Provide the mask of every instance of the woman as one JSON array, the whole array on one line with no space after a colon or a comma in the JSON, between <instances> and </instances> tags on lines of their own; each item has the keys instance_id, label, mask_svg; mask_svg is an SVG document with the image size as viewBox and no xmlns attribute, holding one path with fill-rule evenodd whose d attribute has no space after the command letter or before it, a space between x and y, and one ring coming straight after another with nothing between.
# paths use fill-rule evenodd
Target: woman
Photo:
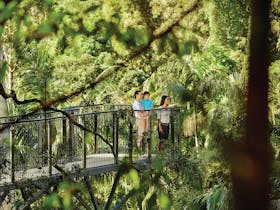
<instances>
[{"instance_id":1,"label":"woman","mask_svg":"<svg viewBox=\"0 0 280 210\"><path fill-rule=\"evenodd\" d=\"M174 105L171 106L169 105L170 101L170 97L165 95L163 97L162 95L160 106L158 112L157 110L158 128L159 139L160 139L158 147L159 151L163 151L164 147L164 142L168 140L169 132L169 127L171 111L170 108L174 106Z\"/></svg>"}]
</instances>

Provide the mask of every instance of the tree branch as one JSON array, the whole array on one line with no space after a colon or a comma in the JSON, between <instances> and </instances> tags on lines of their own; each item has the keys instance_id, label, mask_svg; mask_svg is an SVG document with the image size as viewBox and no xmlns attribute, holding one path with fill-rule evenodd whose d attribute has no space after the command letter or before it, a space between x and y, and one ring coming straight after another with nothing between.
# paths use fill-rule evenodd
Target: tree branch
<instances>
[{"instance_id":1,"label":"tree branch","mask_svg":"<svg viewBox=\"0 0 280 210\"><path fill-rule=\"evenodd\" d=\"M175 27L179 25L181 20L186 16L192 12L199 8L200 2L200 0L195 3L194 3L192 7L186 11L182 13L180 17L173 23L164 30L158 33L152 34L152 36L150 40L147 44L129 55L126 60L128 61L135 58L139 56L144 52L149 49L149 48L153 42L164 37L170 33L173 29Z\"/></svg>"},{"instance_id":2,"label":"tree branch","mask_svg":"<svg viewBox=\"0 0 280 210\"><path fill-rule=\"evenodd\" d=\"M90 210L91 210L91 209L84 200L78 193L77 191L74 191L73 194L76 198L82 205L85 209ZM58 165L54 165L54 169L55 168L60 172L71 181L71 182L76 183L69 175L69 174L60 167Z\"/></svg>"},{"instance_id":3,"label":"tree branch","mask_svg":"<svg viewBox=\"0 0 280 210\"><path fill-rule=\"evenodd\" d=\"M45 194L49 194L51 192L48 189L53 186L58 185L58 182L53 182L55 183L51 183L47 185L48 186L39 191L34 194L34 196L33 196L28 200L23 205L19 207L19 210L25 210L30 208L30 205L40 198Z\"/></svg>"},{"instance_id":4,"label":"tree branch","mask_svg":"<svg viewBox=\"0 0 280 210\"><path fill-rule=\"evenodd\" d=\"M65 111L53 108L49 108L49 110L52 110L56 112L59 112L66 116L69 120L70 121L75 125L85 131L87 131L97 136L105 143L109 146L115 158L116 158L116 154L114 152L113 145L111 145L109 141L104 138L101 134L97 133L81 124L76 121L72 118L70 114Z\"/></svg>"},{"instance_id":5,"label":"tree branch","mask_svg":"<svg viewBox=\"0 0 280 210\"><path fill-rule=\"evenodd\" d=\"M104 209L105 210L109 210L111 205L112 201L114 195L118 184L123 173L122 174L121 170L118 170L118 171L115 177L113 185L111 189L111 190L108 200Z\"/></svg>"},{"instance_id":6,"label":"tree branch","mask_svg":"<svg viewBox=\"0 0 280 210\"><path fill-rule=\"evenodd\" d=\"M95 197L89 181L89 178L87 177L85 177L85 181L86 187L87 188L90 195L91 200L92 204L93 205L95 210L99 210L98 204Z\"/></svg>"},{"instance_id":7,"label":"tree branch","mask_svg":"<svg viewBox=\"0 0 280 210\"><path fill-rule=\"evenodd\" d=\"M5 199L9 193L8 189L7 191L5 191L1 194L0 201L0 206L2 206L2 204Z\"/></svg>"},{"instance_id":8,"label":"tree branch","mask_svg":"<svg viewBox=\"0 0 280 210\"><path fill-rule=\"evenodd\" d=\"M3 98L6 99L12 98L16 104L20 105L22 104L35 103L39 103L42 102L38 99L33 99L21 101L19 100L18 99L15 92L12 90L10 94L7 94L5 90L4 89L2 82L0 85L0 96L1 94Z\"/></svg>"},{"instance_id":9,"label":"tree branch","mask_svg":"<svg viewBox=\"0 0 280 210\"><path fill-rule=\"evenodd\" d=\"M79 88L75 91L69 94L65 95L61 95L54 99L43 100L33 99L26 100L22 101L18 100L18 99L14 91L10 94L6 94L2 84L0 86L0 93L5 99L12 98L16 104L39 103L40 107L35 108L32 112L24 115L20 118L22 119L31 115L41 110L48 110L53 106L66 101L71 98L77 96L87 90L92 89L115 73L122 67L127 67L130 60L136 58L146 51L151 45L155 40L160 39L169 34L175 26L178 26L181 20L187 15L194 11L198 8L200 4L200 0L199 0L188 10L182 13L182 15L172 24L164 30L157 34L153 34L149 42L144 46L138 49L125 58L123 62L118 63L114 70L108 74L104 76L99 77L95 80L91 82L87 85L83 87ZM10 126L3 126L0 130L0 132ZM18 119L10 123L13 124L17 123L21 119ZM106 140L102 136L98 136L103 140L106 144ZM107 145L111 147L110 144Z\"/></svg>"},{"instance_id":10,"label":"tree branch","mask_svg":"<svg viewBox=\"0 0 280 210\"><path fill-rule=\"evenodd\" d=\"M133 189L115 206L113 210L119 210L126 202L130 197L136 194L139 190Z\"/></svg>"}]
</instances>

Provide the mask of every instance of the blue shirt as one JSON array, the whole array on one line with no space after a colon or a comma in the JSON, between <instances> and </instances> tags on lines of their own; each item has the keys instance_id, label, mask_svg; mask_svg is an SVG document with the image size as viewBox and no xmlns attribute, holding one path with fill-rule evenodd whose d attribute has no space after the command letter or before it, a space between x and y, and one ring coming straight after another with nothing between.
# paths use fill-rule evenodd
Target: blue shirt
<instances>
[{"instance_id":1,"label":"blue shirt","mask_svg":"<svg viewBox=\"0 0 280 210\"><path fill-rule=\"evenodd\" d=\"M143 99L142 98L141 103L144 107L144 110L148 110L152 109L152 108L154 105L153 101L150 99Z\"/></svg>"}]
</instances>

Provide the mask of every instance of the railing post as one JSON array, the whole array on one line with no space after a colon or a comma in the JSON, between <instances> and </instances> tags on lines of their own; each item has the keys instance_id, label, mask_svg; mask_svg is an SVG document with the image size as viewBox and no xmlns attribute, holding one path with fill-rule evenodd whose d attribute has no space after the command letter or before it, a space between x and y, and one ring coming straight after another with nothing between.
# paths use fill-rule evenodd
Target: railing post
<instances>
[{"instance_id":1,"label":"railing post","mask_svg":"<svg viewBox=\"0 0 280 210\"><path fill-rule=\"evenodd\" d=\"M83 168L86 169L86 161L87 155L86 140L86 136L87 132L84 128L83 133ZM82 116L82 119L84 127L86 128L86 120L85 116Z\"/></svg>"},{"instance_id":2,"label":"railing post","mask_svg":"<svg viewBox=\"0 0 280 210\"><path fill-rule=\"evenodd\" d=\"M73 146L74 142L73 144L74 140L74 126L70 119L68 120L69 122L69 140L68 144L69 150L69 156L71 159L72 161L72 157L74 154ZM72 115L72 112L70 112L70 115Z\"/></svg>"},{"instance_id":3,"label":"railing post","mask_svg":"<svg viewBox=\"0 0 280 210\"><path fill-rule=\"evenodd\" d=\"M51 126L50 119L48 119L47 122L47 135L48 151L48 170L50 177L52 174L52 149L51 134Z\"/></svg>"},{"instance_id":4,"label":"railing post","mask_svg":"<svg viewBox=\"0 0 280 210\"><path fill-rule=\"evenodd\" d=\"M62 118L62 140L63 144L66 144L67 140L67 123L66 118L64 115Z\"/></svg>"},{"instance_id":5,"label":"railing post","mask_svg":"<svg viewBox=\"0 0 280 210\"><path fill-rule=\"evenodd\" d=\"M119 124L118 115L117 111L113 111L113 149L115 156L115 162L117 165L118 161L118 134Z\"/></svg>"},{"instance_id":6,"label":"railing post","mask_svg":"<svg viewBox=\"0 0 280 210\"><path fill-rule=\"evenodd\" d=\"M178 132L177 136L177 140L178 146L180 149L180 145L181 131L181 108L179 108L178 111L177 127L177 134Z\"/></svg>"},{"instance_id":7,"label":"railing post","mask_svg":"<svg viewBox=\"0 0 280 210\"><path fill-rule=\"evenodd\" d=\"M174 111L172 108L171 111L170 121L171 127L171 143L174 144L175 137L174 132L175 131L174 126Z\"/></svg>"},{"instance_id":8,"label":"railing post","mask_svg":"<svg viewBox=\"0 0 280 210\"><path fill-rule=\"evenodd\" d=\"M98 116L95 112L94 115L94 153L97 153L98 149L98 144L97 137L96 133L97 133L98 120Z\"/></svg>"},{"instance_id":9,"label":"railing post","mask_svg":"<svg viewBox=\"0 0 280 210\"><path fill-rule=\"evenodd\" d=\"M39 154L43 154L43 135L42 137L43 131L43 124L42 126L43 122L42 124L43 121L38 121L38 142ZM39 115L40 117L41 119L41 115Z\"/></svg>"},{"instance_id":10,"label":"railing post","mask_svg":"<svg viewBox=\"0 0 280 210\"><path fill-rule=\"evenodd\" d=\"M133 127L131 114L130 111L128 116L129 126L129 139L128 143L129 155L129 162L132 163L133 163Z\"/></svg>"},{"instance_id":11,"label":"railing post","mask_svg":"<svg viewBox=\"0 0 280 210\"><path fill-rule=\"evenodd\" d=\"M11 167L11 182L14 183L15 181L15 172L14 157L14 149L13 134L13 128L14 127L10 126L10 151Z\"/></svg>"},{"instance_id":12,"label":"railing post","mask_svg":"<svg viewBox=\"0 0 280 210\"><path fill-rule=\"evenodd\" d=\"M148 152L147 150L148 155L147 162L150 163L151 163L152 157L151 153L153 152L151 152L152 144L151 146L152 141L151 136L152 138L152 111L150 111L149 116L149 128L148 126L149 130L148 128L149 133L148 131L149 134L147 138L147 148Z\"/></svg>"}]
</instances>

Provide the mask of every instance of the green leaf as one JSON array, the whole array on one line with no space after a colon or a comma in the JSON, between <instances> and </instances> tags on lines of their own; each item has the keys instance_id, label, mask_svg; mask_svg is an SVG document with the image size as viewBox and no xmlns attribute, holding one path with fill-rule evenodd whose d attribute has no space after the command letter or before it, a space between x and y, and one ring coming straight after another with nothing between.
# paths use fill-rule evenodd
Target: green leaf
<instances>
[{"instance_id":1,"label":"green leaf","mask_svg":"<svg viewBox=\"0 0 280 210\"><path fill-rule=\"evenodd\" d=\"M207 210L214 210L218 209L220 199L223 192L223 187L221 186L219 187L214 187L211 191L209 196L207 200Z\"/></svg>"},{"instance_id":2,"label":"green leaf","mask_svg":"<svg viewBox=\"0 0 280 210\"><path fill-rule=\"evenodd\" d=\"M96 77L96 81L98 81L104 78L109 76L113 72L116 70L117 66L111 66L107 68Z\"/></svg>"},{"instance_id":3,"label":"green leaf","mask_svg":"<svg viewBox=\"0 0 280 210\"><path fill-rule=\"evenodd\" d=\"M160 193L158 197L158 199L159 205L161 209L170 209L172 201L171 203L171 201L168 195L164 193Z\"/></svg>"},{"instance_id":4,"label":"green leaf","mask_svg":"<svg viewBox=\"0 0 280 210\"><path fill-rule=\"evenodd\" d=\"M71 193L71 192L67 190L67 192L66 190L63 194L63 196L62 200L64 209L70 209L68 210L72 209Z\"/></svg>"},{"instance_id":5,"label":"green leaf","mask_svg":"<svg viewBox=\"0 0 280 210\"><path fill-rule=\"evenodd\" d=\"M154 168L159 172L163 170L164 166L161 158L160 157L156 157L152 163L153 168Z\"/></svg>"},{"instance_id":6,"label":"green leaf","mask_svg":"<svg viewBox=\"0 0 280 210\"><path fill-rule=\"evenodd\" d=\"M6 62L2 62L2 64L0 64L1 65L0 68L0 82L2 82L5 77L6 72L7 68L7 63Z\"/></svg>"},{"instance_id":7,"label":"green leaf","mask_svg":"<svg viewBox=\"0 0 280 210\"><path fill-rule=\"evenodd\" d=\"M39 31L40 33L45 34L50 33L52 30L52 28L50 24L46 23L45 23L41 25L40 24Z\"/></svg>"},{"instance_id":8,"label":"green leaf","mask_svg":"<svg viewBox=\"0 0 280 210\"><path fill-rule=\"evenodd\" d=\"M67 182L65 180L63 183L62 181L59 185L59 190L61 191L62 190L66 190L68 187L69 186Z\"/></svg>"},{"instance_id":9,"label":"green leaf","mask_svg":"<svg viewBox=\"0 0 280 210\"><path fill-rule=\"evenodd\" d=\"M5 7L5 3L2 1L0 1L0 11L2 11Z\"/></svg>"},{"instance_id":10,"label":"green leaf","mask_svg":"<svg viewBox=\"0 0 280 210\"><path fill-rule=\"evenodd\" d=\"M87 145L89 145L93 143L94 137L92 133L88 132L86 132L85 140Z\"/></svg>"},{"instance_id":11,"label":"green leaf","mask_svg":"<svg viewBox=\"0 0 280 210\"><path fill-rule=\"evenodd\" d=\"M44 0L44 4L49 5L51 5L53 2L53 0Z\"/></svg>"},{"instance_id":12,"label":"green leaf","mask_svg":"<svg viewBox=\"0 0 280 210\"><path fill-rule=\"evenodd\" d=\"M60 206L60 198L58 194L57 193L53 193L51 194L47 197L46 198L44 201L43 206L46 208L52 209L57 208L61 207Z\"/></svg>"},{"instance_id":13,"label":"green leaf","mask_svg":"<svg viewBox=\"0 0 280 210\"><path fill-rule=\"evenodd\" d=\"M7 19L11 17L13 12L14 12L17 6L17 1L11 1L11 2L7 4L5 8L2 8L2 10L0 14L0 21L6 20ZM3 3L2 5L0 5L2 7L3 7Z\"/></svg>"},{"instance_id":14,"label":"green leaf","mask_svg":"<svg viewBox=\"0 0 280 210\"><path fill-rule=\"evenodd\" d=\"M135 189L139 189L140 185L140 181L138 173L135 169L131 169L129 172L129 175L132 180L133 184Z\"/></svg>"}]
</instances>

